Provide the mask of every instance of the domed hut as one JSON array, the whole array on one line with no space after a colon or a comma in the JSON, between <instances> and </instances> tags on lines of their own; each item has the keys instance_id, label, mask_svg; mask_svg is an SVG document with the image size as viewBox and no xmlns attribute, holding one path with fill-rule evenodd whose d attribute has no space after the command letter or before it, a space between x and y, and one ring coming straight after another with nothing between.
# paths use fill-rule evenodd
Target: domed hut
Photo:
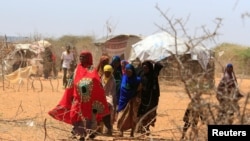
<instances>
[{"instance_id":1,"label":"domed hut","mask_svg":"<svg viewBox=\"0 0 250 141\"><path fill-rule=\"evenodd\" d=\"M130 54L131 46L135 43L141 40L141 37L136 35L134 35L120 34L122 35L110 36L106 38L103 38L96 41L95 40L95 45L102 48L102 54L108 54L110 57L118 55L119 56L123 59L128 60Z\"/></svg>"}]
</instances>

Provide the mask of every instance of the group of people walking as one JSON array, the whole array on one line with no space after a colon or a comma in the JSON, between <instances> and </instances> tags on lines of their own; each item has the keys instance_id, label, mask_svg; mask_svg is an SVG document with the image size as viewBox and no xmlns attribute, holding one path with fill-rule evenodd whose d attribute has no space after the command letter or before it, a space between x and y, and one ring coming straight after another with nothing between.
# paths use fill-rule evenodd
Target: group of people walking
<instances>
[{"instance_id":1,"label":"group of people walking","mask_svg":"<svg viewBox=\"0 0 250 141\"><path fill-rule=\"evenodd\" d=\"M105 134L110 136L113 135L114 123L117 122L117 129L119 132L119 136L123 136L123 131L131 130L130 136L133 137L134 135L136 124L141 121L139 131L144 133L149 130L150 126L154 126L156 119L156 108L158 104L160 93L158 79L159 72L163 66L159 63L154 63L150 61L142 62L141 69L143 70L139 75L136 71L136 68L127 61L123 60L118 56L114 56L110 59L108 55L101 55L99 63L96 68L93 65L93 58L91 52L87 51L81 51L79 58L80 63L76 67L71 78L67 82L67 86L63 95L57 106L49 111L49 115L58 120L73 125L72 132L71 132L74 137L79 136L80 140L84 140L87 134L85 129L90 129L94 132L88 137L94 137L101 127L101 123L103 123L106 130Z\"/></svg>"},{"instance_id":2,"label":"group of people walking","mask_svg":"<svg viewBox=\"0 0 250 141\"><path fill-rule=\"evenodd\" d=\"M62 61L61 63L63 71L63 85L66 88L62 97L57 106L49 111L49 115L58 120L72 125L73 127L71 132L74 137L79 136L80 140L84 140L87 134L86 130L91 128L92 132L89 137L94 138L98 132L103 132L103 124L107 132L102 133L112 137L115 124L117 129L119 132L118 136L124 136L124 131L130 130L130 136L133 137L135 132L145 133L147 136L150 132L150 126L154 126L156 121L157 110L160 94L160 90L158 77L163 65L158 62L146 61L140 63L137 67L125 60L121 60L120 56L114 56L110 59L108 55L103 54L100 58L98 65L94 68L92 52L86 51L81 51L79 58L80 63L76 65L75 69L71 70L71 77L67 78L67 72L69 72L70 64L74 59L70 52L70 48L68 46L65 52L63 52L61 57ZM237 107L231 108L232 114L239 110L237 102L242 96L239 92L237 93L237 80L234 73L232 64L228 64L225 69L224 75L218 86L217 94L216 96L220 105L219 115L217 121L223 121L223 119L220 115L226 115L222 113L230 111L227 102L232 99L232 93L237 95L233 95L235 106ZM194 98L189 105L184 115L184 123L182 138L184 138L187 130L190 126L196 126L199 118L202 118L202 115L192 110L193 105L200 101L200 94ZM190 117L190 116L194 116L198 118ZM191 119L195 119L195 121L189 120Z\"/></svg>"}]
</instances>

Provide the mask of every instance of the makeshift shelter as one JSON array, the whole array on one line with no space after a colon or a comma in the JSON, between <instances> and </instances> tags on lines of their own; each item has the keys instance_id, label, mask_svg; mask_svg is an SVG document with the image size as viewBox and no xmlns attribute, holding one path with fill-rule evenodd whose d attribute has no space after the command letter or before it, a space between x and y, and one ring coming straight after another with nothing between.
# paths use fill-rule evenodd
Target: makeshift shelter
<instances>
[{"instance_id":1,"label":"makeshift shelter","mask_svg":"<svg viewBox=\"0 0 250 141\"><path fill-rule=\"evenodd\" d=\"M45 51L43 50L47 47L51 46L51 45L48 41L44 40L40 40L32 43L20 43L12 44L11 48L8 49L8 53L4 54L5 55L1 57L4 63L1 66L1 67L4 72L4 74L8 74L13 71L13 67L17 68L22 67L24 67L28 65L36 65L40 67L41 69L38 70L40 70L39 73L43 73L41 71L42 67L42 64L40 64L41 59L42 61L41 53Z\"/></svg>"},{"instance_id":2,"label":"makeshift shelter","mask_svg":"<svg viewBox=\"0 0 250 141\"><path fill-rule=\"evenodd\" d=\"M160 76L164 77L168 80L179 79L180 77L180 68L178 68L178 63L173 55L179 56L182 63L185 69L181 72L183 76L188 77L192 75L207 72L208 79L209 87L213 87L214 79L214 64L212 59L213 57L212 51L202 46L189 47L183 40L174 37L166 32L160 32L152 35L148 36L142 40L132 45L129 61L131 62L134 60L138 59L142 62L145 60L150 60L155 62L164 60L165 65L161 72Z\"/></svg>"},{"instance_id":3,"label":"makeshift shelter","mask_svg":"<svg viewBox=\"0 0 250 141\"><path fill-rule=\"evenodd\" d=\"M120 34L122 35L113 36L109 36L109 37L98 40L95 43L95 45L102 48L102 52L103 54L107 54L111 57L117 55L121 57L121 59L126 59L126 61L129 57L130 52L131 48L131 45L141 40L141 37L140 37L136 35L132 35Z\"/></svg>"}]
</instances>

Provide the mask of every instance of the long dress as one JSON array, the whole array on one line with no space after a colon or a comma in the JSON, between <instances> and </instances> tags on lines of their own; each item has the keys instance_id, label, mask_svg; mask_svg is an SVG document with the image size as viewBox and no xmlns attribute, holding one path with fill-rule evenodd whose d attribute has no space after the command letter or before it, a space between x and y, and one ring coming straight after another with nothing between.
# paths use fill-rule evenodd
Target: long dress
<instances>
[{"instance_id":1,"label":"long dress","mask_svg":"<svg viewBox=\"0 0 250 141\"><path fill-rule=\"evenodd\" d=\"M113 105L116 103L116 83L114 78L112 74L109 78L104 77L106 76L104 74L101 78L102 84L104 88L107 102L108 102L110 111L111 113L111 124L113 124L115 115L115 106L117 105ZM107 79L107 81L104 80Z\"/></svg>"},{"instance_id":2,"label":"long dress","mask_svg":"<svg viewBox=\"0 0 250 141\"><path fill-rule=\"evenodd\" d=\"M97 121L99 118L99 120L106 115L110 114L110 113L104 92L104 90L101 84L100 78L96 70L92 67L85 68L80 65L82 64L78 64L76 69L72 80L72 84L65 90L64 94L59 102L57 106L48 112L50 116L51 116L57 120L70 124L74 125L85 120L89 121L93 119L93 115L96 115Z\"/></svg>"},{"instance_id":3,"label":"long dress","mask_svg":"<svg viewBox=\"0 0 250 141\"><path fill-rule=\"evenodd\" d=\"M147 66L149 70L147 73L143 72L141 74L141 81L142 85L141 96L141 103L138 110L138 117L142 118L142 126L147 126L148 131L149 129L149 125L154 126L156 121L156 112L159 100L160 92L159 84L158 80L158 76L161 69L162 69L162 65L158 63L156 63L154 67L150 61L146 61L142 63L142 66L146 65ZM152 111L151 110L153 109L156 109ZM148 114L145 116L143 115ZM152 112L148 113L150 111Z\"/></svg>"},{"instance_id":4,"label":"long dress","mask_svg":"<svg viewBox=\"0 0 250 141\"><path fill-rule=\"evenodd\" d=\"M118 104L120 92L120 89L122 77L123 73L122 75L121 60L119 56L114 56L112 59L111 65L113 68L114 69L113 74L116 84L116 96L115 94L116 101L115 99L114 103L115 107L114 105L115 111L116 109Z\"/></svg>"},{"instance_id":5,"label":"long dress","mask_svg":"<svg viewBox=\"0 0 250 141\"><path fill-rule=\"evenodd\" d=\"M226 68L224 74L224 75L219 83L217 88L216 97L219 103L220 107L217 119L217 122L221 123L232 124L233 120L232 118L235 112L238 116L240 113L240 108L238 102L243 96L239 91L236 84L237 84L237 80L236 79L233 71L228 71L228 68Z\"/></svg>"},{"instance_id":6,"label":"long dress","mask_svg":"<svg viewBox=\"0 0 250 141\"><path fill-rule=\"evenodd\" d=\"M119 130L120 131L125 131L129 129L134 129L136 125L137 119L137 112L139 105L138 97L137 97L139 92L138 89L138 87L140 83L140 77L137 77L134 67L133 68L131 64L129 64L125 67L132 69L133 73L133 75L129 77L125 74L124 76L123 74L122 81L120 91L120 95L118 107L117 111L118 113L117 127Z\"/></svg>"}]
</instances>

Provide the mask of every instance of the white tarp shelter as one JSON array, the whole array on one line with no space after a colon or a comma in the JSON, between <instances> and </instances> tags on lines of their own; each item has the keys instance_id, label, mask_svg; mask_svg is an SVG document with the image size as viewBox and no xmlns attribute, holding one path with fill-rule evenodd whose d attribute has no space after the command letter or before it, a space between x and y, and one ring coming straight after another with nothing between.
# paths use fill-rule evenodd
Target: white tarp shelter
<instances>
[{"instance_id":1,"label":"white tarp shelter","mask_svg":"<svg viewBox=\"0 0 250 141\"><path fill-rule=\"evenodd\" d=\"M128 61L134 61L137 57L140 61L151 60L156 62L165 59L173 54L183 55L184 54L191 54L191 58L194 60L198 60L198 61L201 65L203 69L206 69L210 58L210 54L208 50L205 47L199 46L194 47L189 49L186 45L184 41L181 40L174 37L166 32L159 32L148 36L142 40L132 45L130 56Z\"/></svg>"},{"instance_id":2,"label":"white tarp shelter","mask_svg":"<svg viewBox=\"0 0 250 141\"><path fill-rule=\"evenodd\" d=\"M39 54L44 51L45 48L51 46L51 43L47 42L49 41L44 40L41 40L34 42L31 44L17 44L15 45L15 49L20 50L29 50L35 53L35 54Z\"/></svg>"},{"instance_id":3,"label":"white tarp shelter","mask_svg":"<svg viewBox=\"0 0 250 141\"><path fill-rule=\"evenodd\" d=\"M15 46L14 50L10 53L4 58L5 62L4 64L5 68L6 73L7 72L12 69L12 65L18 60L26 60L27 58L20 58L16 58L16 53L22 50L23 50L25 54L28 49L30 51L37 55L35 58L30 58L29 56L29 63L32 65L39 65L42 69L42 64L41 64L38 62L42 60L41 55L41 53L44 52L45 48L51 46L51 45L52 44L45 40L41 40L31 43L23 43L15 44ZM21 57L23 57L22 55Z\"/></svg>"}]
</instances>

